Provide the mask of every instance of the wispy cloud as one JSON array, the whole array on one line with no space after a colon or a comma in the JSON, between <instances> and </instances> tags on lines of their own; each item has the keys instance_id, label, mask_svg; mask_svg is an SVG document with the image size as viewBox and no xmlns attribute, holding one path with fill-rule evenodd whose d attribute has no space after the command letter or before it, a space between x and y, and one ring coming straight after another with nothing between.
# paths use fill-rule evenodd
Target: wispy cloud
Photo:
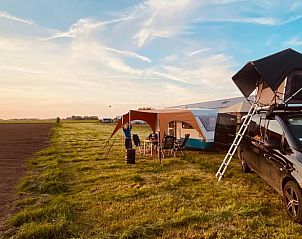
<instances>
[{"instance_id":1,"label":"wispy cloud","mask_svg":"<svg viewBox=\"0 0 302 239\"><path fill-rule=\"evenodd\" d=\"M151 59L147 57L143 56L131 51L124 51L118 50L113 48L105 47L106 50L111 52L119 54L123 56L132 57L139 59L143 61L151 63Z\"/></svg>"},{"instance_id":2,"label":"wispy cloud","mask_svg":"<svg viewBox=\"0 0 302 239\"><path fill-rule=\"evenodd\" d=\"M291 47L297 46L295 47L300 46L302 46L302 39L299 37L295 36L290 39L284 42L284 45L289 46L293 46Z\"/></svg>"},{"instance_id":3,"label":"wispy cloud","mask_svg":"<svg viewBox=\"0 0 302 239\"><path fill-rule=\"evenodd\" d=\"M282 23L277 19L275 18L265 17L249 18L245 17L231 18L211 18L201 17L196 19L192 22L221 22L221 23L225 22L242 23L246 23L263 25L267 25L272 26L277 25Z\"/></svg>"},{"instance_id":4,"label":"wispy cloud","mask_svg":"<svg viewBox=\"0 0 302 239\"><path fill-rule=\"evenodd\" d=\"M92 19L86 18L80 19L69 28L68 31L58 31L54 34L46 38L43 39L45 40L51 40L61 38L75 38L80 35L87 34L91 33L90 32L106 26L108 25L120 23L126 21L133 20L134 18L135 17L124 16L118 19L114 19L105 21L96 21Z\"/></svg>"},{"instance_id":5,"label":"wispy cloud","mask_svg":"<svg viewBox=\"0 0 302 239\"><path fill-rule=\"evenodd\" d=\"M201 53L207 51L211 49L209 48L206 48L202 49L196 50L188 54L188 56L193 56Z\"/></svg>"},{"instance_id":6,"label":"wispy cloud","mask_svg":"<svg viewBox=\"0 0 302 239\"><path fill-rule=\"evenodd\" d=\"M12 15L4 11L0 11L0 18L3 18L14 21L27 24L31 24L30 25L34 23L32 20L27 19L23 19Z\"/></svg>"},{"instance_id":7,"label":"wispy cloud","mask_svg":"<svg viewBox=\"0 0 302 239\"><path fill-rule=\"evenodd\" d=\"M147 0L141 4L137 5L130 14L134 16L139 16L141 20L140 28L133 38L136 45L140 48L144 46L148 42L155 38L169 38L178 34L184 33L186 29L185 26L186 24L192 16L190 15L195 15L196 8L202 3L197 1L187 0L171 1L151 0Z\"/></svg>"}]
</instances>

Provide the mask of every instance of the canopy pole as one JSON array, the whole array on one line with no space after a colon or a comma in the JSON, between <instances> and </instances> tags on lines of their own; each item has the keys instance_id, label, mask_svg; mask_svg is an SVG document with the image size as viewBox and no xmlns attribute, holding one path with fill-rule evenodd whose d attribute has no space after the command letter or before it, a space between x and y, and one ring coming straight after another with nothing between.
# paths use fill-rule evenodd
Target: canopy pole
<instances>
[{"instance_id":1,"label":"canopy pole","mask_svg":"<svg viewBox=\"0 0 302 239\"><path fill-rule=\"evenodd\" d=\"M129 112L129 129L130 131L129 130L130 134L130 141L131 139L131 109Z\"/></svg>"},{"instance_id":2,"label":"canopy pole","mask_svg":"<svg viewBox=\"0 0 302 239\"><path fill-rule=\"evenodd\" d=\"M124 146L125 136L122 132L122 141L121 148L122 146L122 151L124 151ZM123 121L124 116L123 118L124 115L122 115L122 127L124 127L124 119Z\"/></svg>"},{"instance_id":3,"label":"canopy pole","mask_svg":"<svg viewBox=\"0 0 302 239\"><path fill-rule=\"evenodd\" d=\"M159 128L158 133L158 138L157 136L158 140L158 157L161 164L161 154L162 156L161 151L162 151L161 144L161 137L160 133L161 135L160 128L161 130L160 124L160 120L158 116L158 115L157 113L157 116L158 130Z\"/></svg>"}]
</instances>

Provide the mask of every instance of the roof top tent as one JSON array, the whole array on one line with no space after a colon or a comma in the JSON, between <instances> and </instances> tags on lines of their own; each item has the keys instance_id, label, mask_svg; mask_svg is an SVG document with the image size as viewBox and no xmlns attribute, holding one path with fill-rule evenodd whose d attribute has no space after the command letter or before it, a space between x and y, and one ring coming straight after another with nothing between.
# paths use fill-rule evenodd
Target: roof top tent
<instances>
[{"instance_id":1,"label":"roof top tent","mask_svg":"<svg viewBox=\"0 0 302 239\"><path fill-rule=\"evenodd\" d=\"M269 106L277 104L298 104L302 103L302 54L291 49L287 49L266 57L253 61L249 62L236 74L232 78L235 84L246 98L256 89L256 95L255 100L259 106Z\"/></svg>"},{"instance_id":2,"label":"roof top tent","mask_svg":"<svg viewBox=\"0 0 302 239\"><path fill-rule=\"evenodd\" d=\"M235 84L246 98L253 92L256 90L255 99L247 115L244 119L229 150L216 174L216 175L220 181L238 147L251 121L252 117L259 108L263 106L269 106L268 114L281 107L285 110L290 108L293 104L302 104L302 54L291 49L287 49L266 57L253 61L249 62L236 74L232 78Z\"/></svg>"},{"instance_id":3,"label":"roof top tent","mask_svg":"<svg viewBox=\"0 0 302 239\"><path fill-rule=\"evenodd\" d=\"M169 134L169 122L180 122L182 128L180 132L177 132L177 125L176 128L176 134L177 138L183 138L185 133L190 133L190 138L195 139L200 141L200 143L194 142L189 143L189 147L193 146L199 148L204 148L210 145L205 144L206 141L210 143L214 141L214 130L216 122L217 115L217 111L213 110L199 109L163 109L159 110L131 110L126 114L121 117L111 135L111 137L125 124L130 122L134 120L142 120L148 123L154 133L163 132L165 133L160 133L160 141L161 143L165 134ZM183 129L183 125L190 125L190 128L193 128L194 132L188 132L192 129Z\"/></svg>"}]
</instances>

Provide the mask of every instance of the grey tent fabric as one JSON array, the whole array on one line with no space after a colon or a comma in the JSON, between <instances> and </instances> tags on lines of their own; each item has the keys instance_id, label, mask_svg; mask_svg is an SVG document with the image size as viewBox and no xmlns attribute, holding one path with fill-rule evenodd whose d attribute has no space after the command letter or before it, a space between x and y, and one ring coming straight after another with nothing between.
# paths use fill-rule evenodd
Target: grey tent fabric
<instances>
[{"instance_id":1,"label":"grey tent fabric","mask_svg":"<svg viewBox=\"0 0 302 239\"><path fill-rule=\"evenodd\" d=\"M245 97L247 97L256 89L260 79L262 79L273 91L277 90L280 85L283 81L292 71L302 69L302 54L289 48L269 56L253 61L249 62L237 73L232 77L233 81L240 90Z\"/></svg>"}]
</instances>

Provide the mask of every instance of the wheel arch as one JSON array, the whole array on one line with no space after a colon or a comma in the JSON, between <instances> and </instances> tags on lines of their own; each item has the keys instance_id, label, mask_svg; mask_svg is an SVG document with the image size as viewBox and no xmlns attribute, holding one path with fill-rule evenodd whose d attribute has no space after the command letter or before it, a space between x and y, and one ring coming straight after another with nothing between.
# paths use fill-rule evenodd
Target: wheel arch
<instances>
[{"instance_id":1,"label":"wheel arch","mask_svg":"<svg viewBox=\"0 0 302 239\"><path fill-rule=\"evenodd\" d=\"M299 186L300 186L300 185L294 177L288 175L284 177L282 181L282 193L283 191L283 190L287 182L292 181L296 182Z\"/></svg>"}]
</instances>

